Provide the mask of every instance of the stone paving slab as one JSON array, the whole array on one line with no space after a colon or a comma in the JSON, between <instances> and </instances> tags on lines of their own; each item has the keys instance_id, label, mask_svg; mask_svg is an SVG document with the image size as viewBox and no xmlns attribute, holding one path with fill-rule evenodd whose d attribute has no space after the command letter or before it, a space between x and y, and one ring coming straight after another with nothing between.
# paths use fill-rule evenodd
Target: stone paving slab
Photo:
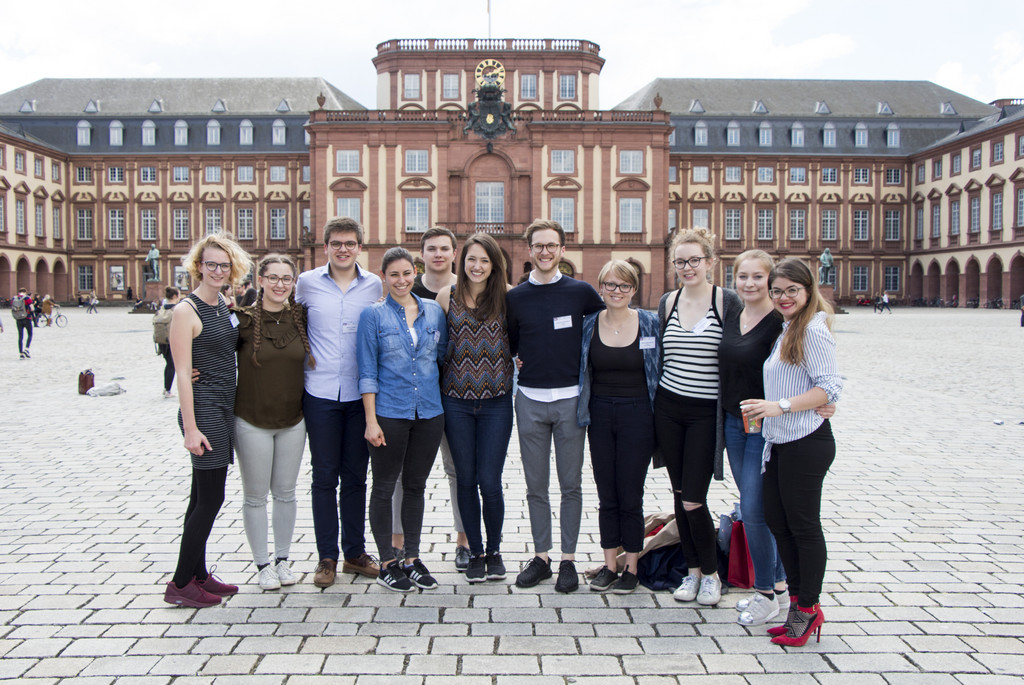
<instances>
[{"instance_id":1,"label":"stone paving slab","mask_svg":"<svg viewBox=\"0 0 1024 685\"><path fill-rule=\"evenodd\" d=\"M513 588L514 575L532 555L524 486L515 434L505 469L507 508L503 548L510 579L471 586L454 569L448 487L438 462L428 485L422 556L442 585L436 592L399 596L361 578L340 574L337 585L322 591L309 582L316 560L310 508L308 453L299 481L299 517L291 556L300 584L273 593L258 590L242 525L238 471L230 470L226 502L207 549L219 575L243 589L222 606L199 611L164 606L161 592L174 567L190 469L175 422L177 403L160 397L162 359L153 353L149 318L110 308L92 316L71 308L69 328L37 330L31 360L19 360L11 332L0 335L0 387L6 412L0 461L0 679L31 683L208 684L417 683L704 685L1001 685L1024 680L1024 424L1024 335L1015 312L897 309L892 316L856 309L835 322L845 390L834 425L840 452L825 485L822 514L831 553L822 602L826 618L821 641L796 650L771 645L761 629L738 626L733 606L745 591L728 592L717 609L676 603L669 594L642 590L625 597L587 592L556 596L550 581L528 591ZM584 515L578 551L580 569L600 563L597 502L588 465L585 469ZM75 393L78 371L92 367L100 384L117 379L129 392L116 397L90 398ZM652 470L645 495L646 511L671 510L667 477ZM712 485L708 503L716 513L729 511L737 495L730 479Z\"/></svg>"}]
</instances>

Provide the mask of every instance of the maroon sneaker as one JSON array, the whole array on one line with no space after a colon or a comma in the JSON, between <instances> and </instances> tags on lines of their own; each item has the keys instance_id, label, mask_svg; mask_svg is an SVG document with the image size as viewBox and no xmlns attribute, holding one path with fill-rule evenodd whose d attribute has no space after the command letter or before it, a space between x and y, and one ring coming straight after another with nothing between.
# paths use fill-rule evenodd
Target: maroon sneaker
<instances>
[{"instance_id":1,"label":"maroon sneaker","mask_svg":"<svg viewBox=\"0 0 1024 685\"><path fill-rule=\"evenodd\" d=\"M178 589L173 581L168 582L165 592L164 601L170 604L198 608L204 608L221 604L221 597L206 591L198 585L196 580L192 579L184 588Z\"/></svg>"},{"instance_id":2,"label":"maroon sneaker","mask_svg":"<svg viewBox=\"0 0 1024 685\"><path fill-rule=\"evenodd\" d=\"M202 581L196 579L196 583L204 590L208 593L222 597L226 597L236 594L239 590L238 586L225 583L216 578L212 572Z\"/></svg>"}]
</instances>

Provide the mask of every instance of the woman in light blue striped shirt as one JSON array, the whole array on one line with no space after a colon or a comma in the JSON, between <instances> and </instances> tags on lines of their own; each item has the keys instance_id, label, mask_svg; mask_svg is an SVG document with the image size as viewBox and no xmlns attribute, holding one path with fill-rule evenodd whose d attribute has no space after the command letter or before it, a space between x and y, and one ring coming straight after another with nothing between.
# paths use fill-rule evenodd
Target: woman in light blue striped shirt
<instances>
[{"instance_id":1,"label":"woman in light blue striped shirt","mask_svg":"<svg viewBox=\"0 0 1024 685\"><path fill-rule=\"evenodd\" d=\"M778 263L769 276L769 294L784 319L783 330L764 366L765 399L745 399L741 406L747 417L763 418L764 455L763 496L766 521L774 536L786 572L791 600L786 624L768 630L776 644L801 647L816 630L819 638L824 616L818 603L828 554L819 516L823 480L835 456L835 443L828 420L815 413L815 407L837 401L843 388L835 359L836 344L830 330L832 307L820 296L813 272L803 261L790 258Z\"/></svg>"}]
</instances>

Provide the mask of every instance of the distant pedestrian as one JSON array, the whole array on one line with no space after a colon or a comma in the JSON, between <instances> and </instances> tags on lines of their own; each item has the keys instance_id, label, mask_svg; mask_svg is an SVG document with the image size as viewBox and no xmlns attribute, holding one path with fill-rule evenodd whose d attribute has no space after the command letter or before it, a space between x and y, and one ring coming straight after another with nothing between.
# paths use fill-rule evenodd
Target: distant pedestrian
<instances>
[{"instance_id":1,"label":"distant pedestrian","mask_svg":"<svg viewBox=\"0 0 1024 685\"><path fill-rule=\"evenodd\" d=\"M889 304L889 297L887 293L883 293L880 304L878 308L878 313L882 313L883 308L888 310L891 315L893 313Z\"/></svg>"},{"instance_id":2,"label":"distant pedestrian","mask_svg":"<svg viewBox=\"0 0 1024 685\"><path fill-rule=\"evenodd\" d=\"M126 299L129 303L130 302L134 301L134 295L133 290L131 286L127 287L126 295Z\"/></svg>"},{"instance_id":3,"label":"distant pedestrian","mask_svg":"<svg viewBox=\"0 0 1024 685\"><path fill-rule=\"evenodd\" d=\"M95 293L96 292L91 292L88 297L88 302L87 313L98 313L98 298Z\"/></svg>"},{"instance_id":4,"label":"distant pedestrian","mask_svg":"<svg viewBox=\"0 0 1024 685\"><path fill-rule=\"evenodd\" d=\"M20 359L30 359L30 348L33 336L33 317L32 313L33 303L25 288L20 288L16 297L11 300L12 314L17 326ZM27 332L27 340L22 343Z\"/></svg>"},{"instance_id":5,"label":"distant pedestrian","mask_svg":"<svg viewBox=\"0 0 1024 685\"><path fill-rule=\"evenodd\" d=\"M169 286L165 288L165 298L161 308L153 318L153 339L157 347L157 353L163 356L165 360L163 397L167 398L172 397L171 388L174 380L175 372L174 363L171 350L169 333L173 310L180 299L180 293L177 288Z\"/></svg>"}]
</instances>

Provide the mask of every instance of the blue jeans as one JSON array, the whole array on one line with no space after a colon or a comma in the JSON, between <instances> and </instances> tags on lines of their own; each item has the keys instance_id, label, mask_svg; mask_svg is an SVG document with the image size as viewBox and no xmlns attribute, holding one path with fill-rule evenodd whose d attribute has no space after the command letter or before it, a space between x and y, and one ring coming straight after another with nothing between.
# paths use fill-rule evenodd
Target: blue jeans
<instances>
[{"instance_id":1,"label":"blue jeans","mask_svg":"<svg viewBox=\"0 0 1024 685\"><path fill-rule=\"evenodd\" d=\"M740 493L740 506L743 525L755 571L754 589L766 591L773 589L775 583L785 580L786 576L781 559L778 554L775 541L765 521L761 467L764 441L760 433L745 434L741 418L725 413L725 438L731 471Z\"/></svg>"},{"instance_id":2,"label":"blue jeans","mask_svg":"<svg viewBox=\"0 0 1024 685\"><path fill-rule=\"evenodd\" d=\"M369 460L368 446L365 437L365 416L362 400L343 402L319 398L303 393L303 408L311 455L312 477L311 497L314 528L319 558L339 559L339 522L341 529L341 547L345 559L359 558L365 551L366 483ZM337 492L340 481L340 498Z\"/></svg>"},{"instance_id":3,"label":"blue jeans","mask_svg":"<svg viewBox=\"0 0 1024 685\"><path fill-rule=\"evenodd\" d=\"M487 537L486 553L494 553L500 551L504 512L502 474L513 424L512 394L507 394L499 397L479 400L467 400L442 395L442 402L445 412L445 430L456 472L458 503L470 550L475 557L485 553L481 527L481 509Z\"/></svg>"}]
</instances>

